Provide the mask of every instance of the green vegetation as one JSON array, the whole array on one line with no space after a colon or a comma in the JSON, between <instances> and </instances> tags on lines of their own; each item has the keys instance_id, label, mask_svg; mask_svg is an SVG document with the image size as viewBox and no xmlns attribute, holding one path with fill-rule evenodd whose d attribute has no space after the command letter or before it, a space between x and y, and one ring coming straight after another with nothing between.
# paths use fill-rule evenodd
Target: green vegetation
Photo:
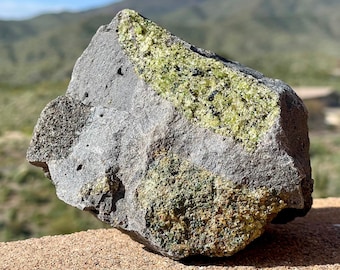
<instances>
[{"instance_id":1,"label":"green vegetation","mask_svg":"<svg viewBox=\"0 0 340 270\"><path fill-rule=\"evenodd\" d=\"M40 170L27 163L25 155L33 129L41 111L50 100L65 93L72 68L77 58L85 48L98 27L109 22L118 10L125 8L134 9L165 27L175 34L196 45L216 52L222 56L231 58L259 70L268 76L281 79L292 85L328 85L340 90L340 77L331 75L333 70L340 67L340 53L338 46L340 39L339 17L340 1L301 0L297 1L268 0L236 1L214 0L167 1L163 0L124 0L106 8L80 13L65 13L44 15L27 21L0 21L0 187L0 241L6 241L50 234L68 233L75 231L105 226L89 214L69 206L57 199L54 187ZM311 151L313 175L315 179L315 188L314 197L340 196L340 135L329 133L311 133Z\"/></svg>"},{"instance_id":2,"label":"green vegetation","mask_svg":"<svg viewBox=\"0 0 340 270\"><path fill-rule=\"evenodd\" d=\"M26 152L35 123L41 111L48 102L66 91L67 82L61 83L47 83L18 87L1 86L0 97L0 112L2 116L0 123L0 235L0 241L7 241L54 234L61 234L93 228L100 228L106 226L89 214L69 206L57 198L53 184L46 178L41 170L29 164L25 159Z\"/></svg>"},{"instance_id":3,"label":"green vegetation","mask_svg":"<svg viewBox=\"0 0 340 270\"><path fill-rule=\"evenodd\" d=\"M0 113L1 117L0 132L0 136L4 134L7 131L17 131L22 132L28 135L32 133L34 125L42 110L48 102L65 92L67 87L67 80L57 83L51 82L44 82L36 84L16 86L0 84Z\"/></svg>"},{"instance_id":4,"label":"green vegetation","mask_svg":"<svg viewBox=\"0 0 340 270\"><path fill-rule=\"evenodd\" d=\"M338 47L340 36L338 11L340 7L340 1L301 0L297 1L259 0L248 1L244 0L235 1L213 0L167 1L143 0L143 2L135 0L125 0L107 8L74 14L66 13L46 15L22 22L10 22L0 21L0 81L4 83L17 84L33 83L48 79L58 81L68 78L76 60L87 45L99 25L109 23L117 11L124 8L134 9L165 27L175 34L196 45L213 51L259 70L268 76L282 79L292 85L303 84L335 84L340 87L339 79L334 82L330 72L339 64L340 54Z\"/></svg>"},{"instance_id":5,"label":"green vegetation","mask_svg":"<svg viewBox=\"0 0 340 270\"><path fill-rule=\"evenodd\" d=\"M312 171L315 182L314 185L314 197L336 197L340 196L340 165L340 136L336 133L331 133L327 132L322 134L314 133L311 134L311 150L310 148Z\"/></svg>"},{"instance_id":6,"label":"green vegetation","mask_svg":"<svg viewBox=\"0 0 340 270\"><path fill-rule=\"evenodd\" d=\"M213 51L261 71L268 76L280 78L292 85L330 83L332 79L330 73L338 63L340 53L337 49L340 37L340 32L337 26L339 19L337 10L340 6L340 2L334 1L301 0L297 1L263 0L254 0L250 2L245 0L233 1L212 0L214 1L203 1L199 4L172 12L161 19L161 24L174 33L199 46Z\"/></svg>"}]
</instances>

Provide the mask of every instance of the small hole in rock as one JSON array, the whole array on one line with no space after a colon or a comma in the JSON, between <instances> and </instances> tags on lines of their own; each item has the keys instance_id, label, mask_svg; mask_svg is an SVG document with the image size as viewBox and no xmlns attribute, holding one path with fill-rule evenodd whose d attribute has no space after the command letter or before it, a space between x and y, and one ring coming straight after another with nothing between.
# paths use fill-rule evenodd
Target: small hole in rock
<instances>
[{"instance_id":1,"label":"small hole in rock","mask_svg":"<svg viewBox=\"0 0 340 270\"><path fill-rule=\"evenodd\" d=\"M117 71L117 74L122 75L123 75L121 66Z\"/></svg>"},{"instance_id":2,"label":"small hole in rock","mask_svg":"<svg viewBox=\"0 0 340 270\"><path fill-rule=\"evenodd\" d=\"M78 171L82 169L83 165L82 164L78 165L78 166L76 170Z\"/></svg>"},{"instance_id":3,"label":"small hole in rock","mask_svg":"<svg viewBox=\"0 0 340 270\"><path fill-rule=\"evenodd\" d=\"M102 113L98 116L103 117L105 115Z\"/></svg>"},{"instance_id":4,"label":"small hole in rock","mask_svg":"<svg viewBox=\"0 0 340 270\"><path fill-rule=\"evenodd\" d=\"M89 96L88 92L85 92L84 95L85 99L86 98Z\"/></svg>"}]
</instances>

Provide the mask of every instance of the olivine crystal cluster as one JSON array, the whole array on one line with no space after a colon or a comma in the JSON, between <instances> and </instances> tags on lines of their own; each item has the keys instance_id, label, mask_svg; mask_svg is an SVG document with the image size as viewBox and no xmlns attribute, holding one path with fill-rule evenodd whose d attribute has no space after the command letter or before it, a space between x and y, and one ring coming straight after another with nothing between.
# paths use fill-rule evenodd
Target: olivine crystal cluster
<instances>
[{"instance_id":1,"label":"olivine crystal cluster","mask_svg":"<svg viewBox=\"0 0 340 270\"><path fill-rule=\"evenodd\" d=\"M313 182L311 178L306 108L288 85L280 81L264 77L261 73L220 57L213 53L194 46L178 38L132 10L122 10L110 24L99 28L88 47L76 63L68 89L65 95L50 102L42 112L37 124L26 157L32 164L42 167L55 185L58 197L70 205L92 212L95 216L128 234L151 249L164 255L177 259L192 255L229 256L240 250L263 233L267 224L271 222L287 222L308 212L312 203L311 195Z\"/></svg>"},{"instance_id":2,"label":"olivine crystal cluster","mask_svg":"<svg viewBox=\"0 0 340 270\"><path fill-rule=\"evenodd\" d=\"M188 49L188 45L175 39L164 29L132 12L122 14L120 23L118 27L119 39L134 65L137 73L162 97L170 101L185 117L201 127L207 128L223 136L230 136L242 142L249 149L254 148L260 136L267 131L279 114L278 95L274 93L264 85L251 76L243 76L239 71L228 68L222 62L212 58L203 57L196 50Z\"/></svg>"}]
</instances>

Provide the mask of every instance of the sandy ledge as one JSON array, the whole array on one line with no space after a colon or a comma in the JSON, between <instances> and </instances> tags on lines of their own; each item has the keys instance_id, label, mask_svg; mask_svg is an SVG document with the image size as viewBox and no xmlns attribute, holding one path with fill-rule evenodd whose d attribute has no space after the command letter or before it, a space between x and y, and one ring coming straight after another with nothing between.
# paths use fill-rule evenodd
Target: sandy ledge
<instances>
[{"instance_id":1,"label":"sandy ledge","mask_svg":"<svg viewBox=\"0 0 340 270\"><path fill-rule=\"evenodd\" d=\"M198 257L189 259L183 262L178 262L147 251L142 245L134 242L127 236L114 229L93 230L66 235L52 236L13 242L0 243L0 269L139 269L186 269L274 269L340 269L340 198L315 199L313 208L305 218L299 218L287 225L271 225L263 236L254 242L244 250L229 258L206 258Z\"/></svg>"}]
</instances>

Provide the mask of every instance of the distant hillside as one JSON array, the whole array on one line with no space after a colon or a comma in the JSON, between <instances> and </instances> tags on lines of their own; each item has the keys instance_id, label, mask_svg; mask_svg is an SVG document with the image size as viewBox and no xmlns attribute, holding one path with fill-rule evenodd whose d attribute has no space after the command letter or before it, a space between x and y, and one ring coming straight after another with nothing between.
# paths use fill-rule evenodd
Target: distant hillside
<instances>
[{"instance_id":1,"label":"distant hillside","mask_svg":"<svg viewBox=\"0 0 340 270\"><path fill-rule=\"evenodd\" d=\"M324 83L330 80L329 74L338 64L340 57L339 45L340 41L340 15L339 17L340 1L334 0L251 0L191 0L187 1L177 0L173 1L159 0L125 0L103 8L77 13L47 14L27 21L0 21L0 82L8 84L25 84L48 80L62 80L69 77L74 63L85 48L98 27L109 22L120 9L131 8L154 20L177 35L199 46L215 51L220 54L258 69L267 75L281 78L295 84L304 83Z\"/></svg>"}]
</instances>

